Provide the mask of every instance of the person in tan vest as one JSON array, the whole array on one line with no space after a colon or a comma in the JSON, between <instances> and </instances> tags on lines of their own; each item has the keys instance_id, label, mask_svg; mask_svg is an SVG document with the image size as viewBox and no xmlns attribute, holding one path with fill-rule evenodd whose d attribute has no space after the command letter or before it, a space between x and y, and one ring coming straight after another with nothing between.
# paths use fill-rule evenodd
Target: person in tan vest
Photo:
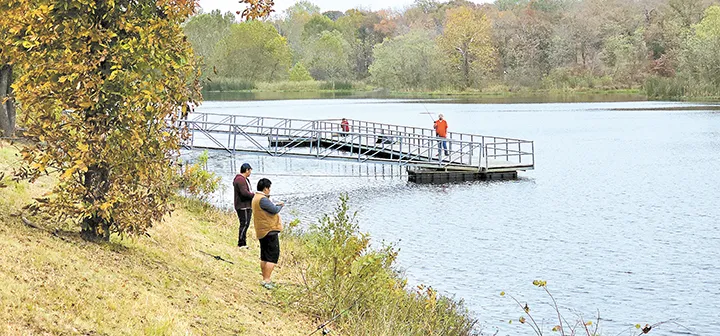
<instances>
[{"instance_id":1,"label":"person in tan vest","mask_svg":"<svg viewBox=\"0 0 720 336\"><path fill-rule=\"evenodd\" d=\"M280 252L279 235L283 228L279 213L282 209L285 203L281 202L276 204L269 200L270 195L271 183L269 179L263 178L258 181L257 188L258 192L254 196L251 203L252 209L253 219L256 235L260 243L260 265L263 279L262 286L268 289L272 289L276 286L271 281L271 275L275 266L278 261Z\"/></svg>"}]
</instances>

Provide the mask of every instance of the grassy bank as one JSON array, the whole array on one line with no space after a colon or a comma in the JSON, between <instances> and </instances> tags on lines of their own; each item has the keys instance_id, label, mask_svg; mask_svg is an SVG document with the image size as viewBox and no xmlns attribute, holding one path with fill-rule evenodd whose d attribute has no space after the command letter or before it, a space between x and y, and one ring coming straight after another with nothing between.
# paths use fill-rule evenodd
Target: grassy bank
<instances>
[{"instance_id":1,"label":"grassy bank","mask_svg":"<svg viewBox=\"0 0 720 336\"><path fill-rule=\"evenodd\" d=\"M234 248L236 236L235 220L231 215L192 201L177 199L177 211L163 223L151 229L149 237L121 240L114 236L110 244L98 244L82 241L77 230L58 229L49 223L35 222L41 229L30 228L21 221L21 207L33 198L47 192L54 182L50 176L33 184L12 182L0 191L0 281L4 285L0 289L0 334L136 334L155 335L202 334L299 335L312 328L310 320L304 315L283 309L273 302L271 294L258 285L260 277L256 260L257 246L241 252ZM16 150L4 143L0 149L0 172L7 172L17 164ZM224 256L235 264L218 261L200 252ZM281 266L278 273L281 278L284 270Z\"/></svg>"},{"instance_id":2,"label":"grassy bank","mask_svg":"<svg viewBox=\"0 0 720 336\"><path fill-rule=\"evenodd\" d=\"M259 285L258 246L253 230L249 231L250 250L236 249L237 221L235 214L219 210L197 201L178 198L172 215L149 231L149 236L130 239L113 236L110 243L90 243L81 239L77 228L60 227L26 215L21 208L33 198L46 193L56 181L51 177L45 177L35 183L5 181L6 187L0 189L0 294L0 334L71 334L160 335L196 334L221 335L307 335L323 322L336 317L329 327L338 335L424 335L431 334L473 335L474 323L460 303L442 296L428 288L406 289L404 280L394 269L395 251L391 248L375 250L369 248L369 238L357 230L357 224L342 210L304 231L291 230L282 236L282 258L273 276L279 287L270 292ZM18 165L17 149L0 141L0 173L8 173ZM219 256L233 263L217 260L203 252ZM22 220L26 217L39 228L30 227Z\"/></svg>"}]
</instances>

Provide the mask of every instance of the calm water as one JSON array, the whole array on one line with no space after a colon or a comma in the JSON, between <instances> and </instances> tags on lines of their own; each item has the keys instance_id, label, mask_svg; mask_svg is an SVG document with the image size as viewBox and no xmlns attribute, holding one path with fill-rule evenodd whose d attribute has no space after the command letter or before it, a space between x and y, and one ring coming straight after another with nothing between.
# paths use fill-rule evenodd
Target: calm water
<instances>
[{"instance_id":1,"label":"calm water","mask_svg":"<svg viewBox=\"0 0 720 336\"><path fill-rule=\"evenodd\" d=\"M548 329L556 324L547 296L532 284L533 279L545 279L567 318L574 320L575 311L590 319L600 310L602 335L631 335L627 328L635 324L655 323L676 318L690 330L669 323L655 329L651 335L720 335L720 209L716 203L720 197L720 115L711 108L686 111L672 110L698 104L650 102L539 104L440 104L368 99L225 102L206 102L199 111L306 118L350 118L427 127L431 119L419 113L429 110L444 113L452 131L497 135L535 140L537 170L523 173L518 181L430 185L411 185L401 177L392 177L403 172L399 167L238 155L234 157L218 152L212 153L210 168L224 175L224 183L229 186L235 167L246 161L255 167L253 182L262 177L273 179L273 192L290 204L286 217L298 216L307 222L332 209L340 192L348 192L362 228L376 239L396 243L400 248L399 264L413 283L426 283L448 294L463 298L490 335L499 329L499 335L532 335L528 326L506 323L510 319L518 319L523 313L510 299L498 296L502 290L528 302L536 317L544 320ZM233 202L229 188L220 197L226 205ZM317 175L356 176L360 177L321 177Z\"/></svg>"}]
</instances>

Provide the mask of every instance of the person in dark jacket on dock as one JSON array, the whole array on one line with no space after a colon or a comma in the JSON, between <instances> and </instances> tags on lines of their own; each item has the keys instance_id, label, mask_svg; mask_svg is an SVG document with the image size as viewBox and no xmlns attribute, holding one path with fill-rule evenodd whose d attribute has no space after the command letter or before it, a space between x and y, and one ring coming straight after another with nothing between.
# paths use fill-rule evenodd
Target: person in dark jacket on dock
<instances>
[{"instance_id":1,"label":"person in dark jacket on dock","mask_svg":"<svg viewBox=\"0 0 720 336\"><path fill-rule=\"evenodd\" d=\"M273 203L270 199L271 180L264 178L258 181L257 188L258 191L252 200L252 207L254 215L254 226L260 245L260 264L263 280L261 285L267 289L272 289L276 286L271 282L271 275L275 266L278 262L280 253L279 234L283 230L281 219L279 213L284 206L284 202Z\"/></svg>"},{"instance_id":2,"label":"person in dark jacket on dock","mask_svg":"<svg viewBox=\"0 0 720 336\"><path fill-rule=\"evenodd\" d=\"M254 196L249 179L252 169L248 163L244 163L241 167L240 174L237 174L233 182L234 196L234 207L237 213L239 220L239 224L238 247L243 248L247 248L246 238L246 234L249 227L249 223L252 215L251 203Z\"/></svg>"}]
</instances>

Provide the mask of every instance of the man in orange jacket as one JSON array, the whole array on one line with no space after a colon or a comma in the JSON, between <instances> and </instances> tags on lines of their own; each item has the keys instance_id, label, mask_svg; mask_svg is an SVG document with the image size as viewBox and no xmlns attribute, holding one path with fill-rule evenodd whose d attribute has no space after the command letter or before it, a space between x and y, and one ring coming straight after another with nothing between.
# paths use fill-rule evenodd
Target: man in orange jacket
<instances>
[{"instance_id":1,"label":"man in orange jacket","mask_svg":"<svg viewBox=\"0 0 720 336\"><path fill-rule=\"evenodd\" d=\"M443 138L447 138L447 132L448 126L447 122L444 118L443 114L439 114L438 119L434 123L434 128L438 137ZM438 157L441 153L441 148L443 149L446 156L449 155L447 147L447 144L445 140L439 140L438 145Z\"/></svg>"}]
</instances>

